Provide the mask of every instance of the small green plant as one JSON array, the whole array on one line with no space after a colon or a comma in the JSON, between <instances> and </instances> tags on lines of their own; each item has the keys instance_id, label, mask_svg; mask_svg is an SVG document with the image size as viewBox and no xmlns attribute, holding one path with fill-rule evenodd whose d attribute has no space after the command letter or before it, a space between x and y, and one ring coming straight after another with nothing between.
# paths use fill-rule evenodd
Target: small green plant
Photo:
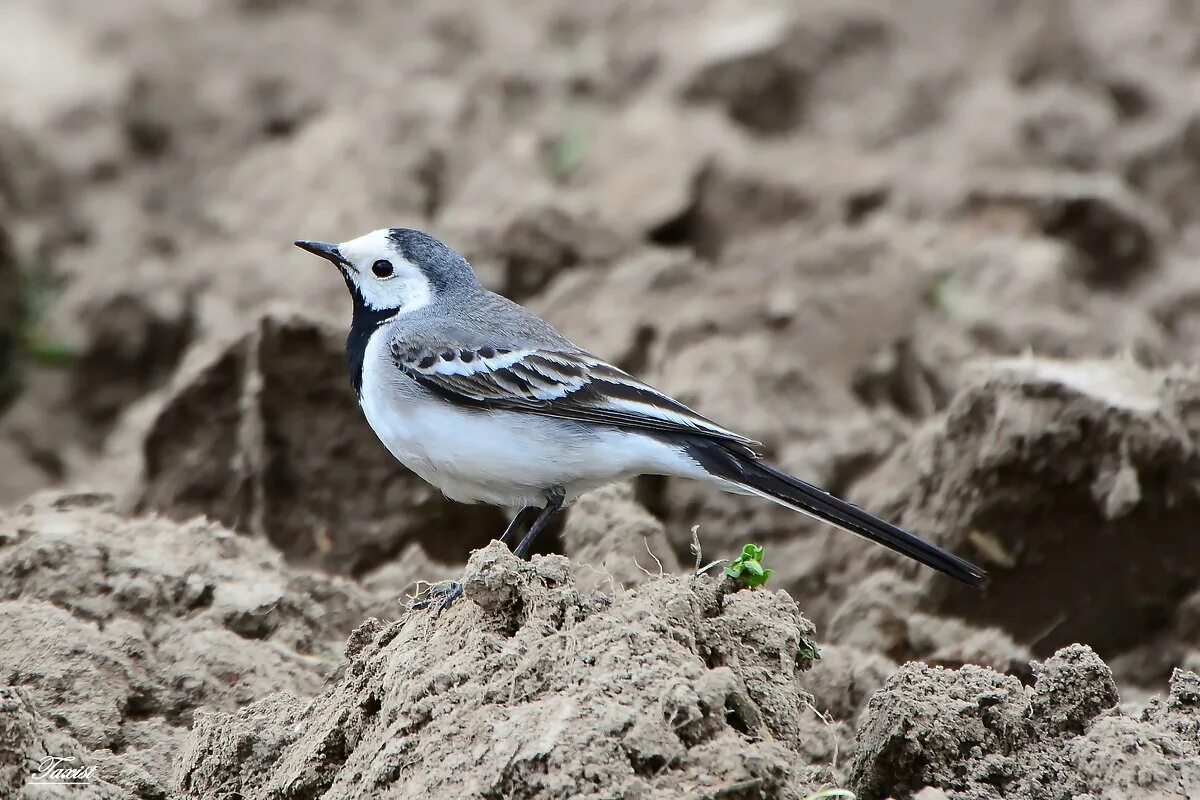
<instances>
[{"instance_id":1,"label":"small green plant","mask_svg":"<svg viewBox=\"0 0 1200 800\"><path fill-rule=\"evenodd\" d=\"M21 354L34 363L50 367L60 367L68 365L78 359L79 354L68 345L57 340L52 333L46 329L45 321L49 308L60 289L59 285L46 269L28 265L21 273L23 308L19 331Z\"/></svg>"},{"instance_id":2,"label":"small green plant","mask_svg":"<svg viewBox=\"0 0 1200 800\"><path fill-rule=\"evenodd\" d=\"M592 138L590 132L584 125L576 123L572 125L553 141L546 157L547 167L553 178L559 182L565 182L582 166L592 145Z\"/></svg>"},{"instance_id":3,"label":"small green plant","mask_svg":"<svg viewBox=\"0 0 1200 800\"><path fill-rule=\"evenodd\" d=\"M772 574L773 570L765 568L762 563L764 554L764 548L754 544L746 544L738 558L724 568L724 574L729 578L742 581L749 589L755 589L764 585Z\"/></svg>"},{"instance_id":4,"label":"small green plant","mask_svg":"<svg viewBox=\"0 0 1200 800\"><path fill-rule=\"evenodd\" d=\"M0 233L0 262L9 261L0 265L0 411L21 392L23 374L30 365L57 368L68 366L79 358L79 354L68 345L57 340L47 329L46 321L47 311L59 289L58 285L46 269L36 266L19 264Z\"/></svg>"},{"instance_id":5,"label":"small green plant","mask_svg":"<svg viewBox=\"0 0 1200 800\"><path fill-rule=\"evenodd\" d=\"M856 800L856 796L853 792L843 789L828 789L806 796L803 800Z\"/></svg>"}]
</instances>

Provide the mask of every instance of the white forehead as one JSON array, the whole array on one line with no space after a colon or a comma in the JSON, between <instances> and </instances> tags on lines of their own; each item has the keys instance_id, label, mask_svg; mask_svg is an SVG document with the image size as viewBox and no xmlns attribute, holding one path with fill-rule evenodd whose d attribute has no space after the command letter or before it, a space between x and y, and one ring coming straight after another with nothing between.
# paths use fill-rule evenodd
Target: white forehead
<instances>
[{"instance_id":1,"label":"white forehead","mask_svg":"<svg viewBox=\"0 0 1200 800\"><path fill-rule=\"evenodd\" d=\"M385 228L376 230L344 243L338 245L341 255L356 266L370 264L379 259L394 259L399 256L389 236L389 230Z\"/></svg>"},{"instance_id":2,"label":"white forehead","mask_svg":"<svg viewBox=\"0 0 1200 800\"><path fill-rule=\"evenodd\" d=\"M389 229L380 229L338 245L339 253L354 267L345 271L356 286L364 304L375 310L396 310L397 314L407 313L427 306L433 299L433 288L428 279L419 268L404 258L389 236ZM373 275L371 266L380 259L386 259L391 263L394 271L392 277L382 280Z\"/></svg>"}]
</instances>

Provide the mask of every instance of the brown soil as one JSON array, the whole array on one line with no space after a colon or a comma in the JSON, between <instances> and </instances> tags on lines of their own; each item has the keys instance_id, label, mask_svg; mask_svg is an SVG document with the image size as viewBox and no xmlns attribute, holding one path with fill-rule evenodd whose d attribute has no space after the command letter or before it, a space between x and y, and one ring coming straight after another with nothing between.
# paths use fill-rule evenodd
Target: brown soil
<instances>
[{"instance_id":1,"label":"brown soil","mask_svg":"<svg viewBox=\"0 0 1200 800\"><path fill-rule=\"evenodd\" d=\"M0 421L0 795L47 796L24 783L44 755L75 756L101 772L81 793L97 797L795 797L836 784L867 798L1200 797L1195 671L1200 670L1200 375L1192 363L1200 349L1200 105L1200 10L1178 0L989 0L958 4L767 0L412 2L6 0L0 13ZM449 503L391 459L356 411L341 352L348 302L338 279L290 246L293 238L345 239L384 224L427 228L469 256L488 285L530 305L578 342L764 444L773 462L916 530L989 569L990 586L973 593L870 545L765 503L659 478L603 489L575 504L528 566L487 544L506 524L501 511ZM706 562L764 543L775 592L732 592L716 575L694 576L693 526ZM401 607L417 582L459 577L472 552L466 598L438 621Z\"/></svg>"},{"instance_id":2,"label":"brown soil","mask_svg":"<svg viewBox=\"0 0 1200 800\"><path fill-rule=\"evenodd\" d=\"M1200 780L1200 681L1195 673L1175 673L1169 696L1132 715L1117 708L1119 697L1110 671L1091 649L1077 644L1059 652L1037 668L1037 679L1032 687L985 669L969 667L953 672L912 662L901 668L871 700L858 736L858 748L849 779L861 796L874 797L888 792L907 794L927 785L943 788L953 797L978 798L1001 796L1048 798L1178 798L1191 796Z\"/></svg>"}]
</instances>

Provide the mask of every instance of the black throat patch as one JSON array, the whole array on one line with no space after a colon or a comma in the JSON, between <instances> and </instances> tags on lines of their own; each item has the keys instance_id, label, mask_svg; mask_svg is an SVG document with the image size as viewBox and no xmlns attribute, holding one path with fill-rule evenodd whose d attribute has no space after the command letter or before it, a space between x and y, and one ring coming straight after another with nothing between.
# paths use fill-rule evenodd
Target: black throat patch
<instances>
[{"instance_id":1,"label":"black throat patch","mask_svg":"<svg viewBox=\"0 0 1200 800\"><path fill-rule=\"evenodd\" d=\"M368 307L360 292L348 276L343 275L353 299L353 313L351 326L346 342L345 350L350 380L357 396L361 399L365 351L372 333L385 321L395 315L399 309L390 309L376 310Z\"/></svg>"}]
</instances>

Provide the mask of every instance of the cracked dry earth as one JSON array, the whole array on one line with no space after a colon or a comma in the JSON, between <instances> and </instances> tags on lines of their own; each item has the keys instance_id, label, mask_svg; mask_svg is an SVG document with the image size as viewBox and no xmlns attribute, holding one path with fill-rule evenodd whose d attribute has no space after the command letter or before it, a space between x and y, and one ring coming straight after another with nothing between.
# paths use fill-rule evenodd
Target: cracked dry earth
<instances>
[{"instance_id":1,"label":"cracked dry earth","mask_svg":"<svg viewBox=\"0 0 1200 800\"><path fill-rule=\"evenodd\" d=\"M1180 0L993 0L883 4L870 0L414 1L372 0L4 0L0 11L0 473L0 797L241 798L795 798L837 786L866 799L1199 798L1200 569L1194 539L1200 515L1200 100L1200 9ZM992 583L970 592L879 549L770 505L653 477L594 492L564 514L529 565L488 544L507 522L501 511L452 504L393 462L359 416L341 349L348 310L341 282L290 247L294 238L344 239L383 224L427 228L469 256L487 285L529 305L577 342L763 444L773 462L984 565ZM761 543L775 572L766 591L736 591L714 572L695 577L695 526L707 562ZM418 582L457 578L467 569L467 596L438 621L403 610ZM44 757L71 757L95 771L87 787L29 786Z\"/></svg>"}]
</instances>

